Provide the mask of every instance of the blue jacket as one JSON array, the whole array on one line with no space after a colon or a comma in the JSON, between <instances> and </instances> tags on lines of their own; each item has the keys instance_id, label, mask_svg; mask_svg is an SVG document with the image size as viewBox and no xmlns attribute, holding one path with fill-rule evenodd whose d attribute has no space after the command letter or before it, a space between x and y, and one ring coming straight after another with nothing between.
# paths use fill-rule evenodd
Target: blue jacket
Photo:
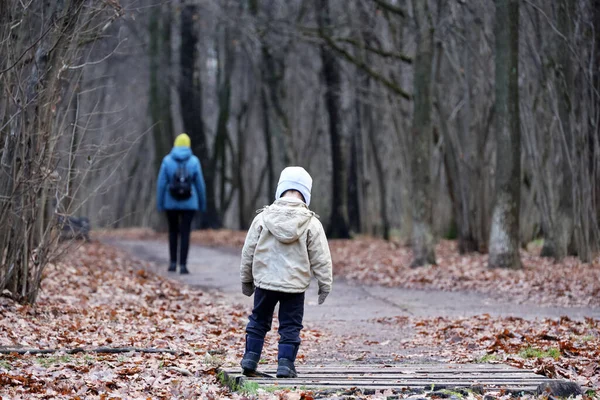
<instances>
[{"instance_id":1,"label":"blue jacket","mask_svg":"<svg viewBox=\"0 0 600 400\"><path fill-rule=\"evenodd\" d=\"M157 207L158 211L171 210L192 210L205 212L206 206L205 184L200 163L197 157L193 155L190 148L186 147L173 147L172 151L163 159L158 177L157 192ZM169 183L173 178L181 162L184 163L188 174L192 177L192 195L189 199L183 200L178 200L173 198L169 190Z\"/></svg>"}]
</instances>

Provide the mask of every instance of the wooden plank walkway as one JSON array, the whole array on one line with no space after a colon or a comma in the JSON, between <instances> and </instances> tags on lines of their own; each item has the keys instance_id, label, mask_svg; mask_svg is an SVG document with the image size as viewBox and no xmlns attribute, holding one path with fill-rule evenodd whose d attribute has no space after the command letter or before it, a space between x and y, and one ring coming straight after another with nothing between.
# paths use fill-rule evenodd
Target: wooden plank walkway
<instances>
[{"instance_id":1,"label":"wooden plank walkway","mask_svg":"<svg viewBox=\"0 0 600 400\"><path fill-rule=\"evenodd\" d=\"M247 377L243 376L240 368L222 370L224 380L233 389L238 388L247 381L254 382L262 386L278 386L282 388L299 388L311 390L349 389L372 390L391 390L395 392L422 390L454 389L476 387L483 388L484 391L504 391L534 393L540 383L551 381L547 377L536 374L532 371L516 368L501 364L397 364L392 366L380 365L297 365L299 377L292 379L276 379L276 365L259 365L259 371L263 376Z\"/></svg>"}]
</instances>

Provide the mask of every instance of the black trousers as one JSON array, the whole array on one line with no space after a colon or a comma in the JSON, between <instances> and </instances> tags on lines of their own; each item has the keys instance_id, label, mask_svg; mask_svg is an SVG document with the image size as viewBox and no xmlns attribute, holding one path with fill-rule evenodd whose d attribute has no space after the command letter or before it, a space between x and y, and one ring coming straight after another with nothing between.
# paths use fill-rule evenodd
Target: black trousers
<instances>
[{"instance_id":1,"label":"black trousers","mask_svg":"<svg viewBox=\"0 0 600 400\"><path fill-rule=\"evenodd\" d=\"M179 256L179 265L186 265L189 247L191 226L195 211L193 210L168 210L166 211L169 228L169 242L170 260L172 264L176 264L177 262L178 239L180 239Z\"/></svg>"},{"instance_id":2,"label":"black trousers","mask_svg":"<svg viewBox=\"0 0 600 400\"><path fill-rule=\"evenodd\" d=\"M304 293L287 293L256 288L254 295L254 307L247 326L246 331L250 337L258 339L263 339L271 328L274 310L277 303L279 303L279 332L280 338L279 343L296 345L300 345L300 332L303 327L302 323L304 310Z\"/></svg>"}]
</instances>

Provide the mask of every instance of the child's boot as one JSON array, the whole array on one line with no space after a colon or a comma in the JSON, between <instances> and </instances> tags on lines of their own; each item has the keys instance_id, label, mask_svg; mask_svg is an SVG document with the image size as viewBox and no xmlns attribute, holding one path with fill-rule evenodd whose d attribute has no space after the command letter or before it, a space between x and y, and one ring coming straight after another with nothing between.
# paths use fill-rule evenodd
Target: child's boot
<instances>
[{"instance_id":1,"label":"child's boot","mask_svg":"<svg viewBox=\"0 0 600 400\"><path fill-rule=\"evenodd\" d=\"M185 264L181 264L180 267L180 274L184 275L185 274L189 274L189 270L188 270L186 265Z\"/></svg>"},{"instance_id":2,"label":"child's boot","mask_svg":"<svg viewBox=\"0 0 600 400\"><path fill-rule=\"evenodd\" d=\"M245 353L241 362L241 366L243 370L243 375L251 375L256 372L258 364L261 354L264 342L264 340L251 337L246 334L246 348Z\"/></svg>"},{"instance_id":3,"label":"child's boot","mask_svg":"<svg viewBox=\"0 0 600 400\"><path fill-rule=\"evenodd\" d=\"M295 368L294 363L298 350L299 346L292 344L279 344L278 355L278 366L276 376L279 378L293 378L297 377L297 373Z\"/></svg>"},{"instance_id":4,"label":"child's boot","mask_svg":"<svg viewBox=\"0 0 600 400\"><path fill-rule=\"evenodd\" d=\"M175 262L171 262L169 265L168 272L175 272L177 267L177 263Z\"/></svg>"}]
</instances>

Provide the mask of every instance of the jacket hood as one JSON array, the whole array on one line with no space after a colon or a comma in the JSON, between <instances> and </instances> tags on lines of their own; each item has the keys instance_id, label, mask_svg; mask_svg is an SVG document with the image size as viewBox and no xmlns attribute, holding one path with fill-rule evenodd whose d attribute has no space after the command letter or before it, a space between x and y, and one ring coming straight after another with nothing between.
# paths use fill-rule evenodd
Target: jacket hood
<instances>
[{"instance_id":1,"label":"jacket hood","mask_svg":"<svg viewBox=\"0 0 600 400\"><path fill-rule=\"evenodd\" d=\"M284 197L277 200L269 206L265 207L263 214L263 220L266 227L273 236L279 241L286 244L291 243L299 239L308 227L312 217L316 214L310 211L303 201L295 198L286 198Z\"/></svg>"},{"instance_id":2,"label":"jacket hood","mask_svg":"<svg viewBox=\"0 0 600 400\"><path fill-rule=\"evenodd\" d=\"M175 160L179 161L183 161L187 160L192 156L192 152L190 148L188 147L180 146L176 146L178 147L173 147L173 148L170 153L170 154Z\"/></svg>"}]
</instances>

